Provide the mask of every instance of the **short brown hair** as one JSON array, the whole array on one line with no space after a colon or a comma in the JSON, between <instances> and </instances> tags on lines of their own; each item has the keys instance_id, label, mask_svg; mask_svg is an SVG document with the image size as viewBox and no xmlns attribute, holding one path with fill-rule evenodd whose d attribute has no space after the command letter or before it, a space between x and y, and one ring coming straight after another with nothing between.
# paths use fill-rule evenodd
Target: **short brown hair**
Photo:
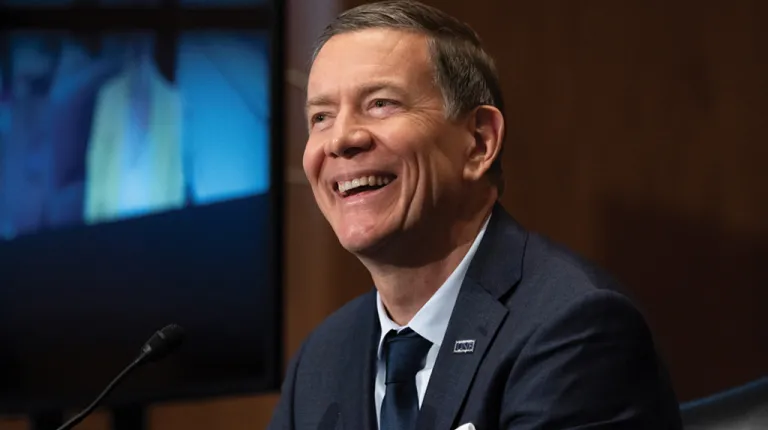
<instances>
[{"instance_id":1,"label":"short brown hair","mask_svg":"<svg viewBox=\"0 0 768 430\"><path fill-rule=\"evenodd\" d=\"M492 105L504 113L504 103L497 72L493 59L483 50L479 36L471 27L440 10L416 1L406 0L389 0L362 5L348 10L340 14L332 23L327 26L316 42L312 57L313 61L327 41L336 35L368 29L381 28L396 29L421 33L427 36L429 49L435 72L435 81L442 93L446 112L449 119L456 119L482 105ZM492 166L489 173L500 194L503 192L504 184L501 165L501 153Z\"/></svg>"}]
</instances>

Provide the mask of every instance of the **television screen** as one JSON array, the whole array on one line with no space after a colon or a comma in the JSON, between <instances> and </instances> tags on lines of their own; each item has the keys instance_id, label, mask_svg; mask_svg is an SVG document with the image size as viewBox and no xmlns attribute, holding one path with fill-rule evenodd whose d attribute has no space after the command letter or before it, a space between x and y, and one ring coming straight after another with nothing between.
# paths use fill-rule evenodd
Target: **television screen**
<instances>
[{"instance_id":1,"label":"television screen","mask_svg":"<svg viewBox=\"0 0 768 430\"><path fill-rule=\"evenodd\" d=\"M152 7L161 6L168 3L168 0L64 0L0 0L0 5L19 7L66 7L91 3L100 6L117 7ZM204 7L208 8L262 6L268 4L273 0L174 0L177 6L188 7Z\"/></svg>"},{"instance_id":2,"label":"television screen","mask_svg":"<svg viewBox=\"0 0 768 430\"><path fill-rule=\"evenodd\" d=\"M134 375L109 397L112 404L143 402L274 389L280 379L279 316L279 187L273 179L279 174L273 128L273 39L269 30L190 30L158 33L151 31L91 33L18 29L1 31L0 156L0 346L0 413L83 406L137 355L144 341L156 330L171 322L182 325L189 335L179 353Z\"/></svg>"},{"instance_id":3,"label":"television screen","mask_svg":"<svg viewBox=\"0 0 768 430\"><path fill-rule=\"evenodd\" d=\"M65 226L108 222L268 193L270 176L269 69L267 36L257 34L192 32L180 35L176 42L175 59L159 66L155 58L157 40L151 33L117 34L94 40L70 40L57 33L11 33L7 40L10 65L0 112L1 179L0 232L5 239Z\"/></svg>"}]
</instances>

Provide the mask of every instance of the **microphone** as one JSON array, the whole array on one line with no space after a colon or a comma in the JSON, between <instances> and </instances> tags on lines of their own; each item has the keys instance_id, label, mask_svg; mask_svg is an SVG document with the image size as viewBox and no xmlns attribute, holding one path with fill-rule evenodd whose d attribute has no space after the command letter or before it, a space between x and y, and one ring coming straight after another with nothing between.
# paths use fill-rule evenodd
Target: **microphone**
<instances>
[{"instance_id":1,"label":"microphone","mask_svg":"<svg viewBox=\"0 0 768 430\"><path fill-rule=\"evenodd\" d=\"M88 416L116 386L131 372L142 365L160 360L171 353L180 346L185 337L184 329L176 324L170 324L157 332L146 342L137 358L120 372L90 405L58 428L57 430L70 430Z\"/></svg>"}]
</instances>

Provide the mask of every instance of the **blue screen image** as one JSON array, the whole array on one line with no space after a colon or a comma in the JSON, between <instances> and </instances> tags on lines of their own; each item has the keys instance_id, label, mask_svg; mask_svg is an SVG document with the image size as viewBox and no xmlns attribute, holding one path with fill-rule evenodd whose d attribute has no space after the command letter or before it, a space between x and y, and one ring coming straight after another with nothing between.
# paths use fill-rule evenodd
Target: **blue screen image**
<instances>
[{"instance_id":1,"label":"blue screen image","mask_svg":"<svg viewBox=\"0 0 768 430\"><path fill-rule=\"evenodd\" d=\"M0 240L61 227L110 222L269 193L270 185L270 76L268 37L258 32L230 31L188 31L175 38L170 54L160 49L161 44L156 34L135 32L88 37L41 31L5 32L2 53L0 105Z\"/></svg>"}]
</instances>

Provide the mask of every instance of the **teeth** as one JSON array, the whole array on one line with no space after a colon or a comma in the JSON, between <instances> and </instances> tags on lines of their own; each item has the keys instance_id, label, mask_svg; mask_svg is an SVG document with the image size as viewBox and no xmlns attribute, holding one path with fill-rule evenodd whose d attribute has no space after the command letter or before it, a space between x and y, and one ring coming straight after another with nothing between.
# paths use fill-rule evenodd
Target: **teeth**
<instances>
[{"instance_id":1,"label":"teeth","mask_svg":"<svg viewBox=\"0 0 768 430\"><path fill-rule=\"evenodd\" d=\"M342 193L361 186L375 185L380 186L386 185L390 183L390 178L378 176L371 175L369 176L365 176L347 181L341 181L337 183L339 192L343 192Z\"/></svg>"}]
</instances>

